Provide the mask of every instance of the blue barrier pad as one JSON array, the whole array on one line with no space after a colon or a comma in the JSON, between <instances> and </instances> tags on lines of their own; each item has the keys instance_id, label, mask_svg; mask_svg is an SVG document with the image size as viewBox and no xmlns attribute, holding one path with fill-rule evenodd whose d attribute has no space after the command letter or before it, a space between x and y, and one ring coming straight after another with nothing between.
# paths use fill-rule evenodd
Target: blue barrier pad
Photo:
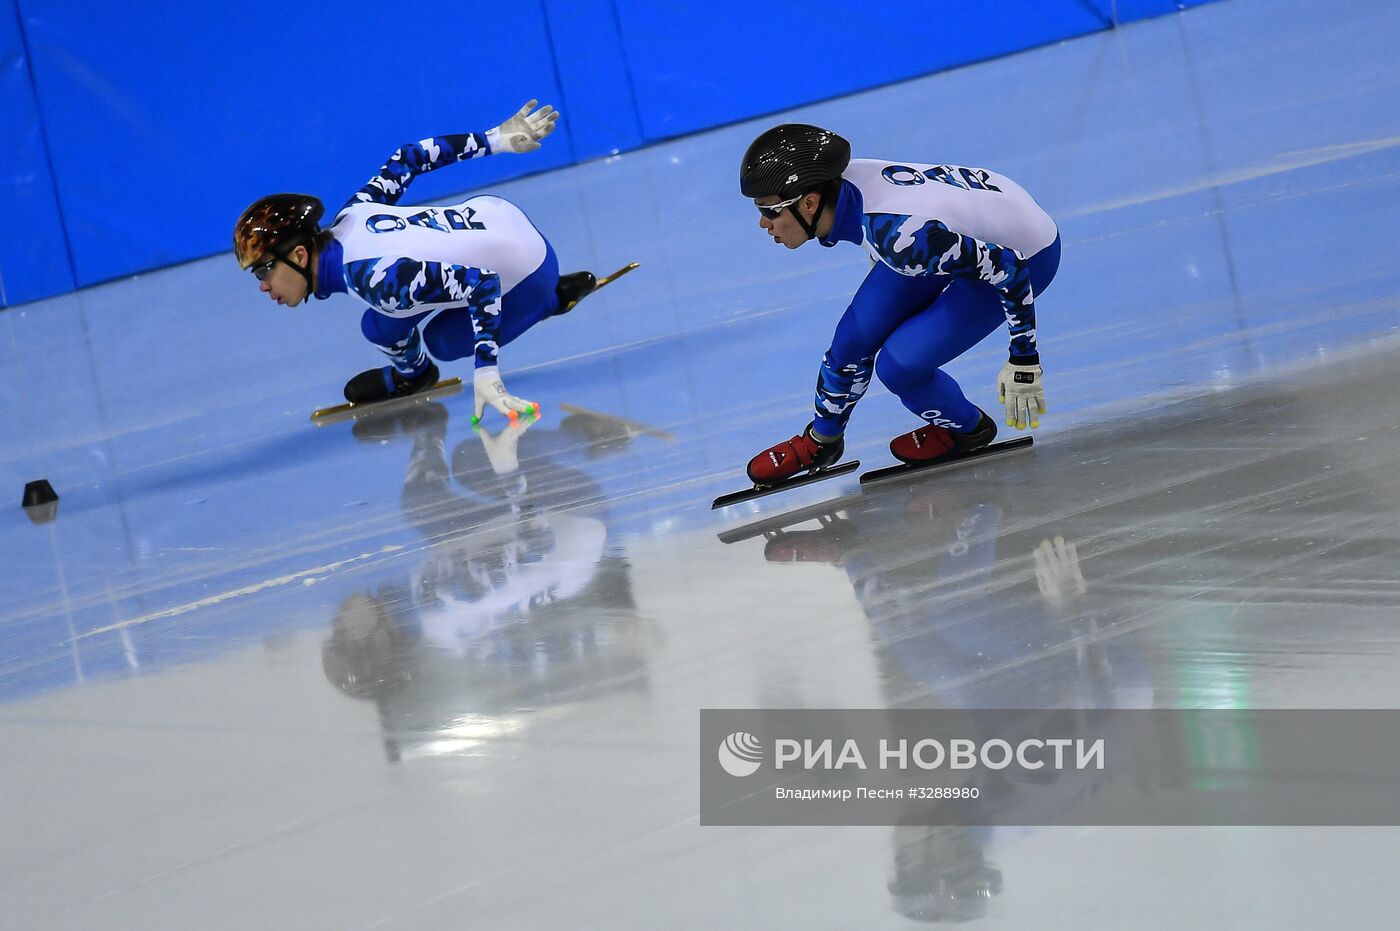
<instances>
[{"instance_id":1,"label":"blue barrier pad","mask_svg":"<svg viewBox=\"0 0 1400 931\"><path fill-rule=\"evenodd\" d=\"M53 180L49 168L44 137L35 100L18 16L13 0L0 0L0 124L5 130L0 135L0 203L4 203L4 235L0 237L0 306L10 306L67 291L74 287Z\"/></svg>"},{"instance_id":2,"label":"blue barrier pad","mask_svg":"<svg viewBox=\"0 0 1400 931\"><path fill-rule=\"evenodd\" d=\"M534 5L486 5L461 1L435 4L430 11L387 13L381 4L352 0L328 9L264 2L199 6L156 0L135 18L124 7L56 0L23 11L43 114L50 136L60 196L66 208L79 286L229 249L234 221L246 204L267 193L292 189L317 194L335 211L405 141L452 132L488 129L532 96L548 102L559 99L542 10ZM456 166L417 182L408 200L438 199L514 176L569 164L574 156L563 134L528 157L509 156Z\"/></svg>"}]
</instances>

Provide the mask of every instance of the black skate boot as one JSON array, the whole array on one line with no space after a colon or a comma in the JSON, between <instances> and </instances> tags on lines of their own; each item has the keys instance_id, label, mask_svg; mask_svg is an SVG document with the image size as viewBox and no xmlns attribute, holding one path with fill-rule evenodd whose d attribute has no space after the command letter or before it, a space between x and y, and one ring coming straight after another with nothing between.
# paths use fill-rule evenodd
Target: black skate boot
<instances>
[{"instance_id":1,"label":"black skate boot","mask_svg":"<svg viewBox=\"0 0 1400 931\"><path fill-rule=\"evenodd\" d=\"M439 379L439 369L430 361L424 372L412 379L403 378L392 366L368 370L353 377L345 386L344 393L346 400L355 405L369 404L409 396L435 386Z\"/></svg>"},{"instance_id":2,"label":"black skate boot","mask_svg":"<svg viewBox=\"0 0 1400 931\"><path fill-rule=\"evenodd\" d=\"M562 315L567 313L575 307L581 299L594 291L598 286L597 280L593 273L585 271L560 276L556 289L556 294L559 300L559 308L554 315Z\"/></svg>"}]
</instances>

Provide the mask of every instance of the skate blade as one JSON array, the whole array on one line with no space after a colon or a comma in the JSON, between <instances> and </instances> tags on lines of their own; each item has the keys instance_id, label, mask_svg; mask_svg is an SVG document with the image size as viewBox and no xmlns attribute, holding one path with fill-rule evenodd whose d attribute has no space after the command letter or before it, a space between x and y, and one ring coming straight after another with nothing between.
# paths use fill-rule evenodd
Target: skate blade
<instances>
[{"instance_id":1,"label":"skate blade","mask_svg":"<svg viewBox=\"0 0 1400 931\"><path fill-rule=\"evenodd\" d=\"M310 418L318 427L341 422L374 412L380 412L406 407L423 400L449 396L462 391L461 378L451 377L437 382L433 387L405 397L364 404L346 403L313 411Z\"/></svg>"},{"instance_id":2,"label":"skate blade","mask_svg":"<svg viewBox=\"0 0 1400 931\"><path fill-rule=\"evenodd\" d=\"M561 315L567 313L573 309L584 299L600 290L605 286L639 267L639 263L632 262L611 274L597 281L593 289L578 299L561 308L557 313Z\"/></svg>"},{"instance_id":3,"label":"skate blade","mask_svg":"<svg viewBox=\"0 0 1400 931\"><path fill-rule=\"evenodd\" d=\"M632 262L616 271L610 275L598 280L593 293L639 267L639 263Z\"/></svg>"},{"instance_id":4,"label":"skate blade","mask_svg":"<svg viewBox=\"0 0 1400 931\"><path fill-rule=\"evenodd\" d=\"M991 445L956 456L941 457L925 464L912 464L904 463L894 466L870 471L860 476L860 483L862 487L875 483L908 475L920 474L980 460L1023 449L1030 448L1033 444L1033 437L1025 436L1013 440Z\"/></svg>"},{"instance_id":5,"label":"skate blade","mask_svg":"<svg viewBox=\"0 0 1400 931\"><path fill-rule=\"evenodd\" d=\"M712 505L712 510L822 481L848 473L858 468L860 464L859 460L852 460L815 472L809 472L772 486L751 488L746 490L723 495L715 499Z\"/></svg>"}]
</instances>

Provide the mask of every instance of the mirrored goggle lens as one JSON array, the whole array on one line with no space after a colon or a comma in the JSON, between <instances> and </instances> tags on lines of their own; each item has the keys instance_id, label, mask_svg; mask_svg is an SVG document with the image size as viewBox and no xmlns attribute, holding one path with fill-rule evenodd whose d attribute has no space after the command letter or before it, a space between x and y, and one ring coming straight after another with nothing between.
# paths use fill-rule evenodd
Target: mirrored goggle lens
<instances>
[{"instance_id":1,"label":"mirrored goggle lens","mask_svg":"<svg viewBox=\"0 0 1400 931\"><path fill-rule=\"evenodd\" d=\"M772 205L765 205L755 204L761 215L770 219L777 219L781 214L784 209L794 204L801 199L801 195Z\"/></svg>"}]
</instances>

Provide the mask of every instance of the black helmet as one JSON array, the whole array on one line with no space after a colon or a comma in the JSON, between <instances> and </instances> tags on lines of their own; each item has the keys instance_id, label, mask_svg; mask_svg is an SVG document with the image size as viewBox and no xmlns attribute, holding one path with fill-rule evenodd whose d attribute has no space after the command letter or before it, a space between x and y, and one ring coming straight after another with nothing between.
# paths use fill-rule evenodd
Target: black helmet
<instances>
[{"instance_id":1,"label":"black helmet","mask_svg":"<svg viewBox=\"0 0 1400 931\"><path fill-rule=\"evenodd\" d=\"M239 218L234 231L235 254L241 268L248 269L261 257L272 251L284 253L293 246L315 236L319 229L318 222L324 213L324 206L319 199L311 195L284 193L262 198L248 207Z\"/></svg>"},{"instance_id":2,"label":"black helmet","mask_svg":"<svg viewBox=\"0 0 1400 931\"><path fill-rule=\"evenodd\" d=\"M839 179L850 162L851 150L849 142L831 131L807 124L782 124L766 131L756 138L744 155L741 167L740 182L742 195L752 198L774 196L786 200L819 188L825 183Z\"/></svg>"}]
</instances>

